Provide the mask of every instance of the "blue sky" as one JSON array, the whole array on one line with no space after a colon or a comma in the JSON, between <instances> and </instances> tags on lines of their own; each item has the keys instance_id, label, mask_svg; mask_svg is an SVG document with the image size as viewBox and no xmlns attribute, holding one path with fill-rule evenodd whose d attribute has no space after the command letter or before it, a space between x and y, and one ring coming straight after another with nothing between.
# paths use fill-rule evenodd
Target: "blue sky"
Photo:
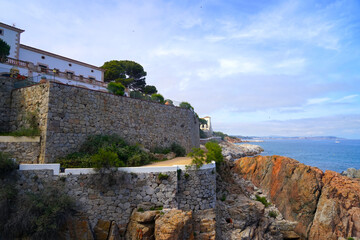
<instances>
[{"instance_id":1,"label":"blue sky","mask_svg":"<svg viewBox=\"0 0 360 240\"><path fill-rule=\"evenodd\" d=\"M356 0L330 1L260 1L188 0L168 1L156 0L130 1L81 1L16 1L0 0L1 14L0 21L9 24L14 24L25 31L21 38L21 43L100 66L107 60L133 60L143 65L148 74L147 83L153 85L167 98L191 103L200 116L211 115L214 129L230 134L266 136L266 135L303 136L333 135L341 137L360 139L360 2Z\"/></svg>"}]
</instances>

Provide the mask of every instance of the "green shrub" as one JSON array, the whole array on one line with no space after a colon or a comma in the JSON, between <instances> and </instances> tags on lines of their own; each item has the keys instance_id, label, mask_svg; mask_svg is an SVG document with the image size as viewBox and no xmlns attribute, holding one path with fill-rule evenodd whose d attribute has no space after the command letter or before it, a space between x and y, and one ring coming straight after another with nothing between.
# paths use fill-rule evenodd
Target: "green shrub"
<instances>
[{"instance_id":1,"label":"green shrub","mask_svg":"<svg viewBox=\"0 0 360 240\"><path fill-rule=\"evenodd\" d=\"M158 178L160 180L167 180L169 177L169 175L165 174L159 173Z\"/></svg>"},{"instance_id":2,"label":"green shrub","mask_svg":"<svg viewBox=\"0 0 360 240\"><path fill-rule=\"evenodd\" d=\"M130 166L139 166L148 164L151 162L156 160L152 154L145 152L137 145L129 145L117 135L95 135L89 137L86 141L80 148L79 152L69 154L65 157L58 159L58 161L62 167L71 167L102 168Z\"/></svg>"},{"instance_id":3,"label":"green shrub","mask_svg":"<svg viewBox=\"0 0 360 240\"><path fill-rule=\"evenodd\" d=\"M162 104L165 103L164 98L161 94L155 93L151 95L151 100L155 102L162 103Z\"/></svg>"},{"instance_id":4,"label":"green shrub","mask_svg":"<svg viewBox=\"0 0 360 240\"><path fill-rule=\"evenodd\" d=\"M226 199L226 195L224 193L220 199L221 201L225 201Z\"/></svg>"},{"instance_id":5,"label":"green shrub","mask_svg":"<svg viewBox=\"0 0 360 240\"><path fill-rule=\"evenodd\" d=\"M186 180L189 179L190 175L187 173L185 173L184 176Z\"/></svg>"},{"instance_id":6,"label":"green shrub","mask_svg":"<svg viewBox=\"0 0 360 240\"><path fill-rule=\"evenodd\" d=\"M152 150L153 153L162 154L167 154L171 152L171 149L169 148L159 147L157 147Z\"/></svg>"},{"instance_id":7,"label":"green shrub","mask_svg":"<svg viewBox=\"0 0 360 240\"><path fill-rule=\"evenodd\" d=\"M347 240L354 240L354 238L352 237L348 237Z\"/></svg>"},{"instance_id":8,"label":"green shrub","mask_svg":"<svg viewBox=\"0 0 360 240\"><path fill-rule=\"evenodd\" d=\"M4 231L4 227L7 222L9 221L10 215L12 211L15 207L15 202L17 194L17 191L14 184L3 184L5 185L0 185L0 237Z\"/></svg>"},{"instance_id":9,"label":"green shrub","mask_svg":"<svg viewBox=\"0 0 360 240\"><path fill-rule=\"evenodd\" d=\"M116 95L118 95L123 96L124 94L125 87L119 82L110 82L107 87L108 91Z\"/></svg>"},{"instance_id":10,"label":"green shrub","mask_svg":"<svg viewBox=\"0 0 360 240\"><path fill-rule=\"evenodd\" d=\"M218 143L216 142L207 142L205 145L208 151L206 155L206 162L209 163L212 161L214 161L218 164L220 164L222 162L223 162L222 150Z\"/></svg>"},{"instance_id":11,"label":"green shrub","mask_svg":"<svg viewBox=\"0 0 360 240\"><path fill-rule=\"evenodd\" d=\"M179 107L192 110L193 112L194 110L194 109L191 105L190 103L186 102L181 102L179 105Z\"/></svg>"},{"instance_id":12,"label":"green shrub","mask_svg":"<svg viewBox=\"0 0 360 240\"><path fill-rule=\"evenodd\" d=\"M4 227L3 236L7 239L19 238L23 239L27 238L34 239L56 239L61 226L65 223L67 218L74 212L74 201L57 189L53 188L45 188L41 192L35 193L27 193L21 196L18 202L22 204L18 204L15 211L11 215Z\"/></svg>"},{"instance_id":13,"label":"green shrub","mask_svg":"<svg viewBox=\"0 0 360 240\"><path fill-rule=\"evenodd\" d=\"M18 167L17 163L10 158L10 155L2 152L0 152L0 179L4 178L5 177Z\"/></svg>"},{"instance_id":14,"label":"green shrub","mask_svg":"<svg viewBox=\"0 0 360 240\"><path fill-rule=\"evenodd\" d=\"M270 216L268 217L276 218L278 214L274 211L269 211L268 215Z\"/></svg>"},{"instance_id":15,"label":"green shrub","mask_svg":"<svg viewBox=\"0 0 360 240\"><path fill-rule=\"evenodd\" d=\"M256 201L258 201L262 203L265 207L268 207L270 204L266 199L265 197L261 197L258 195L256 195Z\"/></svg>"},{"instance_id":16,"label":"green shrub","mask_svg":"<svg viewBox=\"0 0 360 240\"><path fill-rule=\"evenodd\" d=\"M144 212L144 209L142 208L138 208L137 211L140 212Z\"/></svg>"},{"instance_id":17,"label":"green shrub","mask_svg":"<svg viewBox=\"0 0 360 240\"><path fill-rule=\"evenodd\" d=\"M100 149L99 152L91 157L91 161L93 162L93 166L97 169L103 168L118 167L123 167L124 165L124 163L120 160L118 158L117 154L111 151L103 149Z\"/></svg>"},{"instance_id":18,"label":"green shrub","mask_svg":"<svg viewBox=\"0 0 360 240\"><path fill-rule=\"evenodd\" d=\"M205 132L203 130L199 129L200 138L207 138L207 136Z\"/></svg>"},{"instance_id":19,"label":"green shrub","mask_svg":"<svg viewBox=\"0 0 360 240\"><path fill-rule=\"evenodd\" d=\"M171 152L174 152L176 155L176 157L181 157L185 156L186 152L186 150L180 145L176 143L172 143L172 145L170 147Z\"/></svg>"},{"instance_id":20,"label":"green shrub","mask_svg":"<svg viewBox=\"0 0 360 240\"><path fill-rule=\"evenodd\" d=\"M99 150L99 149L107 147L114 147L114 148L127 146L126 142L116 134L111 134L113 135L92 135L87 138L80 148L79 152L90 154L96 154Z\"/></svg>"},{"instance_id":21,"label":"green shrub","mask_svg":"<svg viewBox=\"0 0 360 240\"><path fill-rule=\"evenodd\" d=\"M192 158L192 165L195 165L198 170L204 163L205 161L205 155L204 150L203 150L200 148L192 148L192 151L188 153L188 155L187 156Z\"/></svg>"}]
</instances>

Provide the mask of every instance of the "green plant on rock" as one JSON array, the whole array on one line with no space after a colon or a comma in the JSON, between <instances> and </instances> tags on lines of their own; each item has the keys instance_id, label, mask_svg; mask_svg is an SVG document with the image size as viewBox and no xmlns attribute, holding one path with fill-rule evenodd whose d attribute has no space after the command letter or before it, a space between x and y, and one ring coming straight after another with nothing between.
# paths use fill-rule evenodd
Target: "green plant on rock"
<instances>
[{"instance_id":1,"label":"green plant on rock","mask_svg":"<svg viewBox=\"0 0 360 240\"><path fill-rule=\"evenodd\" d=\"M172 145L170 147L171 152L174 152L176 155L176 157L181 157L185 156L186 152L185 148L184 148L180 145L176 143L172 143Z\"/></svg>"},{"instance_id":2,"label":"green plant on rock","mask_svg":"<svg viewBox=\"0 0 360 240\"><path fill-rule=\"evenodd\" d=\"M117 154L111 151L104 149L100 149L98 153L94 155L93 155L91 159L94 165L94 168L99 169L103 168L118 167L123 167L124 165L124 163L120 160L118 158Z\"/></svg>"},{"instance_id":3,"label":"green plant on rock","mask_svg":"<svg viewBox=\"0 0 360 240\"><path fill-rule=\"evenodd\" d=\"M356 240L352 237L348 237L347 240Z\"/></svg>"},{"instance_id":4,"label":"green plant on rock","mask_svg":"<svg viewBox=\"0 0 360 240\"><path fill-rule=\"evenodd\" d=\"M159 173L158 178L160 180L167 180L169 177L169 175L161 173Z\"/></svg>"},{"instance_id":5,"label":"green plant on rock","mask_svg":"<svg viewBox=\"0 0 360 240\"><path fill-rule=\"evenodd\" d=\"M273 211L269 211L268 215L270 216L268 217L275 218L278 216L277 212Z\"/></svg>"},{"instance_id":6,"label":"green plant on rock","mask_svg":"<svg viewBox=\"0 0 360 240\"><path fill-rule=\"evenodd\" d=\"M268 207L270 204L265 197L261 197L258 195L254 196L256 197L256 201L258 201L262 203L265 207Z\"/></svg>"},{"instance_id":7,"label":"green plant on rock","mask_svg":"<svg viewBox=\"0 0 360 240\"><path fill-rule=\"evenodd\" d=\"M224 193L220 199L221 201L225 201L226 199L226 195Z\"/></svg>"}]
</instances>

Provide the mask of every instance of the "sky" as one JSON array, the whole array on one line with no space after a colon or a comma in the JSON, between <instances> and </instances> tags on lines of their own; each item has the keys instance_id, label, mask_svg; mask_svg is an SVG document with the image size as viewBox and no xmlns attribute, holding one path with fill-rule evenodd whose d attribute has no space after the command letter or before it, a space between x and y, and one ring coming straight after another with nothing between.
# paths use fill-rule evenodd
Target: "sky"
<instances>
[{"instance_id":1,"label":"sky","mask_svg":"<svg viewBox=\"0 0 360 240\"><path fill-rule=\"evenodd\" d=\"M272 0L137 0L50 0L0 0L0 9L7 9L0 14L0 22L15 26L26 31L21 36L21 43L98 66L109 60L133 60L142 65L147 73L146 84L155 85L164 98L189 102L200 116L211 116L214 130L232 135L255 136L335 136L360 140L360 0L327 1L319 0L280 1Z\"/></svg>"}]
</instances>

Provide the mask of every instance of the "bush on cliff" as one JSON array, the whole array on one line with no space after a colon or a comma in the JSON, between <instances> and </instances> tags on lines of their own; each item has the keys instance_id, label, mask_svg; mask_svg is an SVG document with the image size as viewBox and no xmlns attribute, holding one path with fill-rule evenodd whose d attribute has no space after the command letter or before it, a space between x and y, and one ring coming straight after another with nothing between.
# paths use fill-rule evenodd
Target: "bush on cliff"
<instances>
[{"instance_id":1,"label":"bush on cliff","mask_svg":"<svg viewBox=\"0 0 360 240\"><path fill-rule=\"evenodd\" d=\"M72 199L57 189L48 187L37 193L27 193L17 196L17 203L18 203L3 226L1 236L4 236L4 239L57 239L59 230L66 221L66 220L74 211L74 203Z\"/></svg>"}]
</instances>

